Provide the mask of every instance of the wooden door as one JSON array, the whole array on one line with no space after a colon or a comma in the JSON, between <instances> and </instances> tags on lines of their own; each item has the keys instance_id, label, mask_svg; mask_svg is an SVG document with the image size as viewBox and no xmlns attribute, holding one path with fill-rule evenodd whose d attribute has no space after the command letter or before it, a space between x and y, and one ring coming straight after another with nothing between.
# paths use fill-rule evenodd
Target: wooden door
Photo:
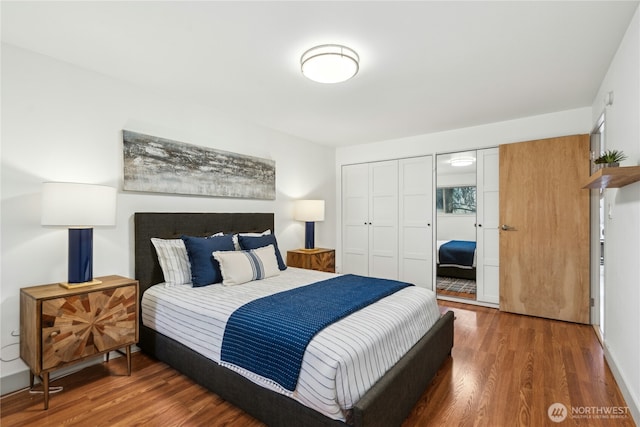
<instances>
[{"instance_id":1,"label":"wooden door","mask_svg":"<svg viewBox=\"0 0 640 427\"><path fill-rule=\"evenodd\" d=\"M477 178L476 182L477 194L477 216L476 239L477 243L476 256L477 265L476 280L477 293L476 300L494 304L499 304L499 173L499 157L498 148L477 150L477 160L476 164Z\"/></svg>"},{"instance_id":2,"label":"wooden door","mask_svg":"<svg viewBox=\"0 0 640 427\"><path fill-rule=\"evenodd\" d=\"M576 135L520 143L501 145L499 149L500 209L500 309L505 311L581 323L589 323L589 191L581 189L589 174L589 135Z\"/></svg>"},{"instance_id":3,"label":"wooden door","mask_svg":"<svg viewBox=\"0 0 640 427\"><path fill-rule=\"evenodd\" d=\"M398 160L391 161L377 162L369 164L369 276L398 280Z\"/></svg>"},{"instance_id":4,"label":"wooden door","mask_svg":"<svg viewBox=\"0 0 640 427\"><path fill-rule=\"evenodd\" d=\"M433 238L432 234L433 196L433 166L432 155L399 160L399 280L412 283L418 286L433 290Z\"/></svg>"}]
</instances>

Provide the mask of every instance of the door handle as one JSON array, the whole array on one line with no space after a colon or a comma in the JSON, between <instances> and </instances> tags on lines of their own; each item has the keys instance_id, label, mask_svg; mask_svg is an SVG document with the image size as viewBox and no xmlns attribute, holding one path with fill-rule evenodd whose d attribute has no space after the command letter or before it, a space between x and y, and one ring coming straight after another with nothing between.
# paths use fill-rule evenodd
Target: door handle
<instances>
[{"instance_id":1,"label":"door handle","mask_svg":"<svg viewBox=\"0 0 640 427\"><path fill-rule=\"evenodd\" d=\"M514 227L510 226L506 224L503 224L501 227L502 230L507 231L516 231L518 230Z\"/></svg>"}]
</instances>

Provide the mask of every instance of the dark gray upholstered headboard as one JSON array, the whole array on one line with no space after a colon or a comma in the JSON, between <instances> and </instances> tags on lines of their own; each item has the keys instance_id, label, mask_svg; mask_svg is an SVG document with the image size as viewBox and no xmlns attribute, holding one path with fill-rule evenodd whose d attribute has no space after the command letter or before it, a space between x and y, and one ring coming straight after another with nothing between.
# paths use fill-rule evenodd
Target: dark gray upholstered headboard
<instances>
[{"instance_id":1,"label":"dark gray upholstered headboard","mask_svg":"<svg viewBox=\"0 0 640 427\"><path fill-rule=\"evenodd\" d=\"M135 213L134 219L135 231L135 278L139 281L140 289L140 295L149 287L163 281L163 275L158 262L155 250L151 242L151 237L164 238L178 238L182 235L201 236L208 236L218 232L230 233L245 232L261 232L267 229L274 231L274 213Z\"/></svg>"}]
</instances>

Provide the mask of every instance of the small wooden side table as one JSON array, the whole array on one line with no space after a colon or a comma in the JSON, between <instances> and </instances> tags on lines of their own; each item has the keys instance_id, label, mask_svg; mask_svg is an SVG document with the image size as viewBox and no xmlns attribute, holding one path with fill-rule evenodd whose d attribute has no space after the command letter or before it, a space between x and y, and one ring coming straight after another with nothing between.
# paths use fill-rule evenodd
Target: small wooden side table
<instances>
[{"instance_id":1,"label":"small wooden side table","mask_svg":"<svg viewBox=\"0 0 640 427\"><path fill-rule=\"evenodd\" d=\"M319 248L314 249L300 249L287 251L287 265L293 267L322 271L335 273L335 249Z\"/></svg>"},{"instance_id":2,"label":"small wooden side table","mask_svg":"<svg viewBox=\"0 0 640 427\"><path fill-rule=\"evenodd\" d=\"M49 397L49 374L53 371L97 355L107 354L111 351L126 348L127 366L127 374L131 374L131 346L138 342L139 331L138 322L139 300L139 288L136 280L120 276L113 275L97 278L103 283L75 289L67 289L57 284L44 285L22 288L20 292L20 356L30 368L30 387L34 385L34 376L40 377L44 390L44 409L48 409Z\"/></svg>"}]
</instances>

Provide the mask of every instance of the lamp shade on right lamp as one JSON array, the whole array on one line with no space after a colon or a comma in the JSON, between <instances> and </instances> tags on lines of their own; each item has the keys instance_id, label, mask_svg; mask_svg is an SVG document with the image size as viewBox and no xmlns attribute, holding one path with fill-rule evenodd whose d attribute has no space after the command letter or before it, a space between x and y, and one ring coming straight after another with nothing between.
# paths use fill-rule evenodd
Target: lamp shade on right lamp
<instances>
[{"instance_id":1,"label":"lamp shade on right lamp","mask_svg":"<svg viewBox=\"0 0 640 427\"><path fill-rule=\"evenodd\" d=\"M294 211L294 219L296 220L305 222L305 249L310 250L315 249L315 243L314 230L316 221L324 221L325 201L323 200L299 200L295 202Z\"/></svg>"}]
</instances>

